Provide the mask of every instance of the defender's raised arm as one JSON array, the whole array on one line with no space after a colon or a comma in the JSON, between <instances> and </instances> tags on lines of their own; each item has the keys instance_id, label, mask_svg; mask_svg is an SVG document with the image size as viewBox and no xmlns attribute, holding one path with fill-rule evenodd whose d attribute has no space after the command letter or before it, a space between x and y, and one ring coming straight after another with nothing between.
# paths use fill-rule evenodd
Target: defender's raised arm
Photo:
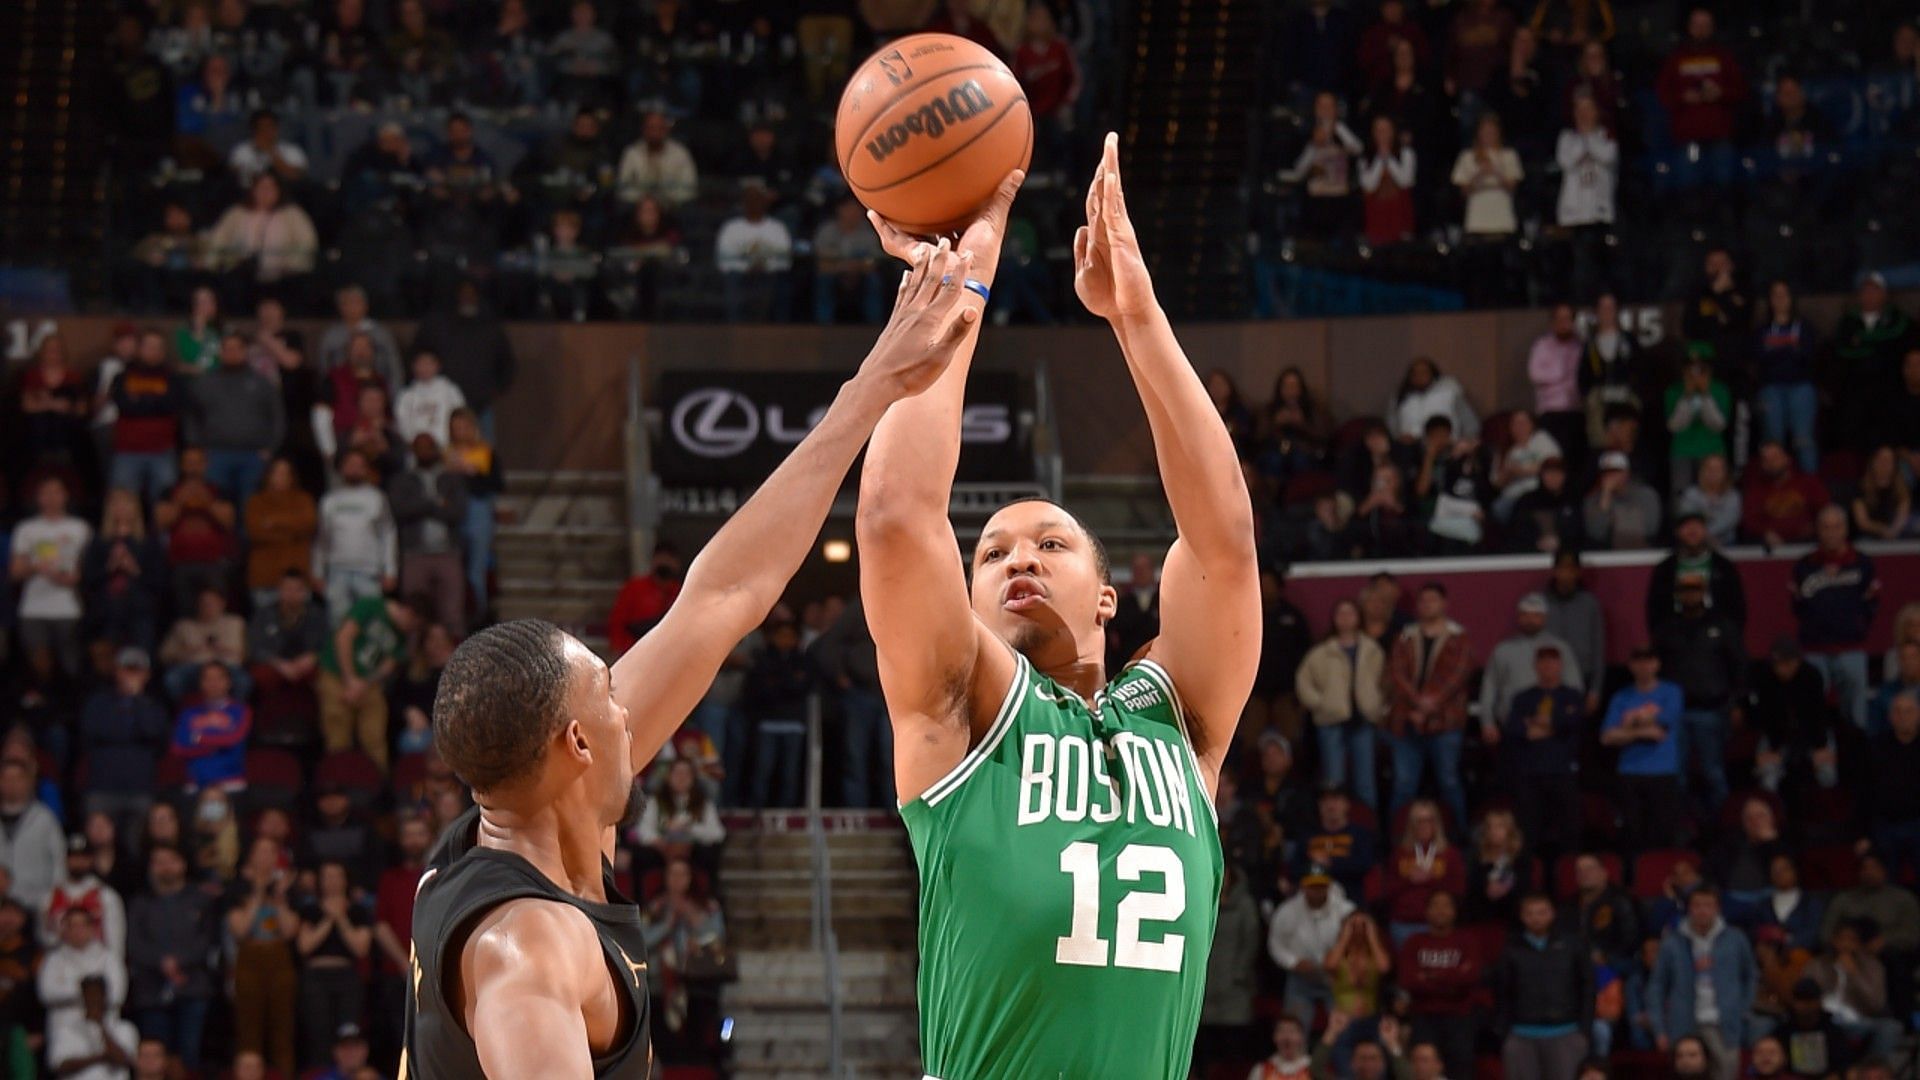
<instances>
[{"instance_id":1,"label":"defender's raised arm","mask_svg":"<svg viewBox=\"0 0 1920 1080\"><path fill-rule=\"evenodd\" d=\"M891 404L925 391L946 369L963 340L969 341L980 311L962 304L963 290L952 285L963 272L961 257L945 244L920 248L900 288L892 318L855 376L844 384L822 421L727 522L692 563L680 595L663 620L614 664L615 698L630 712L636 768L647 763L703 696L730 651L769 614L811 548L849 467Z\"/></svg>"}]
</instances>

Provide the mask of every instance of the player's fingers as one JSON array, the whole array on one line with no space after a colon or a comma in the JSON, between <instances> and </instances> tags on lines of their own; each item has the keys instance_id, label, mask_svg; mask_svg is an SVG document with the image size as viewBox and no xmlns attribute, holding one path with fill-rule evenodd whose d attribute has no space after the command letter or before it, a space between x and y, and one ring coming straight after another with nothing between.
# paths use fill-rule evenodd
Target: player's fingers
<instances>
[{"instance_id":1,"label":"player's fingers","mask_svg":"<svg viewBox=\"0 0 1920 1080\"><path fill-rule=\"evenodd\" d=\"M1117 173L1119 169L1119 144L1117 132L1110 131L1106 134L1103 144L1103 154L1101 166L1102 172L1108 172Z\"/></svg>"},{"instance_id":2,"label":"player's fingers","mask_svg":"<svg viewBox=\"0 0 1920 1080\"><path fill-rule=\"evenodd\" d=\"M909 254L910 268L903 277L901 302L909 306L918 302L918 298L923 287L931 257L931 245L921 245Z\"/></svg>"},{"instance_id":3,"label":"player's fingers","mask_svg":"<svg viewBox=\"0 0 1920 1080\"><path fill-rule=\"evenodd\" d=\"M959 344L973 324L979 320L980 310L971 306L965 306L960 308L948 324L938 344L942 347L949 347Z\"/></svg>"},{"instance_id":4,"label":"player's fingers","mask_svg":"<svg viewBox=\"0 0 1920 1080\"><path fill-rule=\"evenodd\" d=\"M1122 178L1116 159L1115 167L1108 172L1108 187L1104 198L1109 211L1109 218L1120 223L1124 227L1129 221L1125 200Z\"/></svg>"},{"instance_id":5,"label":"player's fingers","mask_svg":"<svg viewBox=\"0 0 1920 1080\"><path fill-rule=\"evenodd\" d=\"M1076 230L1073 242L1073 255L1075 268L1084 268L1089 265L1090 245L1090 231L1088 226L1082 225Z\"/></svg>"},{"instance_id":6,"label":"player's fingers","mask_svg":"<svg viewBox=\"0 0 1920 1080\"><path fill-rule=\"evenodd\" d=\"M1088 191L1085 204L1086 221L1090 226L1098 222L1100 207L1101 183L1102 171L1097 166L1088 186Z\"/></svg>"},{"instance_id":7,"label":"player's fingers","mask_svg":"<svg viewBox=\"0 0 1920 1080\"><path fill-rule=\"evenodd\" d=\"M971 275L973 260L971 253L955 251L950 253L945 277L932 306L944 318L961 305L968 291L964 283Z\"/></svg>"},{"instance_id":8,"label":"player's fingers","mask_svg":"<svg viewBox=\"0 0 1920 1080\"><path fill-rule=\"evenodd\" d=\"M950 277L951 251L950 242L944 236L928 250L923 272L916 292L916 301L923 305L930 303L938 293L944 279Z\"/></svg>"},{"instance_id":9,"label":"player's fingers","mask_svg":"<svg viewBox=\"0 0 1920 1080\"><path fill-rule=\"evenodd\" d=\"M1002 180L989 204L989 215L1004 221L1027 173L1021 169L1013 169Z\"/></svg>"}]
</instances>

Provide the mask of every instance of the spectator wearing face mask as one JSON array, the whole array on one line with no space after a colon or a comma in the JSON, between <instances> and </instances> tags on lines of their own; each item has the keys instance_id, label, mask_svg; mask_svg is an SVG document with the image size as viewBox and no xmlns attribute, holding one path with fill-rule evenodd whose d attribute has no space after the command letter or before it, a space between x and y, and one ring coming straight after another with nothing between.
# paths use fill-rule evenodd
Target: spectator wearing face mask
<instances>
[{"instance_id":1,"label":"spectator wearing face mask","mask_svg":"<svg viewBox=\"0 0 1920 1080\"><path fill-rule=\"evenodd\" d=\"M616 599L608 624L608 636L611 649L616 653L623 653L630 648L662 618L677 596L681 587L682 561L677 551L669 545L661 544L655 548L648 572L630 579L624 584Z\"/></svg>"}]
</instances>

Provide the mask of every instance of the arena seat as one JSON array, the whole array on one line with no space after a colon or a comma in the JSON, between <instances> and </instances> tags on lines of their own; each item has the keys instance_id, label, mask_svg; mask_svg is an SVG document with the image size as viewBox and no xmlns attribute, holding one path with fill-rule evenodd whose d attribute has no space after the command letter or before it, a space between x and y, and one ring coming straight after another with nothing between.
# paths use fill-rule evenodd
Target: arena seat
<instances>
[{"instance_id":1,"label":"arena seat","mask_svg":"<svg viewBox=\"0 0 1920 1080\"><path fill-rule=\"evenodd\" d=\"M369 756L358 750L344 750L331 753L322 758L315 770L314 783L315 787L339 786L359 806L369 805L386 786L386 777Z\"/></svg>"},{"instance_id":2,"label":"arena seat","mask_svg":"<svg viewBox=\"0 0 1920 1080\"><path fill-rule=\"evenodd\" d=\"M420 786L426 778L426 759L425 754L401 754L393 760L389 786L396 795L404 798Z\"/></svg>"},{"instance_id":3,"label":"arena seat","mask_svg":"<svg viewBox=\"0 0 1920 1080\"><path fill-rule=\"evenodd\" d=\"M297 802L305 780L299 759L285 750L271 749L256 749L246 752L244 773L248 786L248 799L254 805L274 805L291 809Z\"/></svg>"},{"instance_id":4,"label":"arena seat","mask_svg":"<svg viewBox=\"0 0 1920 1080\"><path fill-rule=\"evenodd\" d=\"M170 750L156 762L155 779L155 787L161 792L174 791L185 787L189 779L185 760Z\"/></svg>"},{"instance_id":5,"label":"arena seat","mask_svg":"<svg viewBox=\"0 0 1920 1080\"><path fill-rule=\"evenodd\" d=\"M1744 806L1750 799L1759 798L1767 802L1773 811L1777 822L1784 822L1786 818L1786 806L1778 795L1761 788L1749 788L1736 791L1719 807L1716 820L1718 829L1724 832L1739 830Z\"/></svg>"},{"instance_id":6,"label":"arena seat","mask_svg":"<svg viewBox=\"0 0 1920 1080\"><path fill-rule=\"evenodd\" d=\"M1555 895L1563 899L1574 896L1577 892L1575 873L1576 855L1568 854L1557 859L1554 868L1553 888ZM1610 881L1617 885L1624 881L1624 869L1621 857L1611 852L1598 852L1598 856L1607 872Z\"/></svg>"},{"instance_id":7,"label":"arena seat","mask_svg":"<svg viewBox=\"0 0 1920 1080\"><path fill-rule=\"evenodd\" d=\"M1635 859L1630 891L1635 898L1649 899L1661 896L1665 883L1675 866L1681 863L1689 863L1698 868L1703 867L1703 861L1699 853L1691 849L1656 849L1642 853Z\"/></svg>"},{"instance_id":8,"label":"arena seat","mask_svg":"<svg viewBox=\"0 0 1920 1080\"><path fill-rule=\"evenodd\" d=\"M1859 857L1851 845L1829 844L1806 848L1800 852L1796 860L1803 887L1810 890L1823 891L1836 891L1852 887L1858 883Z\"/></svg>"}]
</instances>

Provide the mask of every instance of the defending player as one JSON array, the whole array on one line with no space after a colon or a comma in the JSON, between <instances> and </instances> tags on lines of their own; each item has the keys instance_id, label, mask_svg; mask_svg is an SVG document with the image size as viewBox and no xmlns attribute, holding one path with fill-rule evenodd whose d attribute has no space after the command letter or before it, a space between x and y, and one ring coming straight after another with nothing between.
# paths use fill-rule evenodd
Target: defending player
<instances>
[{"instance_id":1,"label":"defending player","mask_svg":"<svg viewBox=\"0 0 1920 1080\"><path fill-rule=\"evenodd\" d=\"M857 524L864 598L895 733L895 774L922 881L919 990L924 1070L940 1080L1186 1077L1216 915L1222 860L1211 795L1255 672L1261 630L1251 507L1231 441L1158 305L1122 198L1116 137L1110 134L1075 243L1077 294L1113 326L1146 412L1180 537L1167 554L1161 587L1162 632L1141 658L1108 680L1103 629L1117 603L1101 544L1063 508L1042 500L1012 503L990 519L966 567L956 560L947 507L960 446L959 420L976 331L931 391L889 409L864 462ZM976 278L991 280L1012 188L959 242ZM875 218L884 245L899 254L915 242Z\"/></svg>"},{"instance_id":2,"label":"defending player","mask_svg":"<svg viewBox=\"0 0 1920 1080\"><path fill-rule=\"evenodd\" d=\"M692 562L683 591L664 619L609 669L592 652L550 624L524 619L483 630L457 649L444 672L434 710L436 747L454 771L473 788L477 806L450 826L422 876L416 904L402 1079L647 1077L652 1059L640 910L613 888L608 860L640 770L702 697L729 651L767 615L809 549L853 460L889 404L926 389L946 366L974 313L960 309L960 262L944 245L918 254L880 341L819 424Z\"/></svg>"}]
</instances>

